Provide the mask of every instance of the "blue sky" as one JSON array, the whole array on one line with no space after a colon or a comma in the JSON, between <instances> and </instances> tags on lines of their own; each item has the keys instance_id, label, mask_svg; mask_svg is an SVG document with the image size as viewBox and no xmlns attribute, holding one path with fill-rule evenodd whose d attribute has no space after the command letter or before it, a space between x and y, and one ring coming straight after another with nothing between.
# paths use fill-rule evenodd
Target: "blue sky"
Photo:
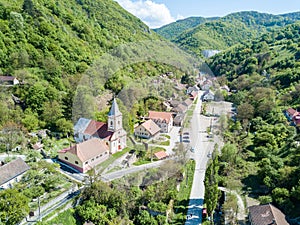
<instances>
[{"instance_id":1,"label":"blue sky","mask_svg":"<svg viewBox=\"0 0 300 225\"><path fill-rule=\"evenodd\" d=\"M283 14L283 13L300 11L300 0L115 0L124 8L141 19L143 21L152 28L155 28L176 21L176 20L192 16L201 16L206 17L219 16L223 16L233 12L244 11L250 11L250 10L275 14Z\"/></svg>"}]
</instances>

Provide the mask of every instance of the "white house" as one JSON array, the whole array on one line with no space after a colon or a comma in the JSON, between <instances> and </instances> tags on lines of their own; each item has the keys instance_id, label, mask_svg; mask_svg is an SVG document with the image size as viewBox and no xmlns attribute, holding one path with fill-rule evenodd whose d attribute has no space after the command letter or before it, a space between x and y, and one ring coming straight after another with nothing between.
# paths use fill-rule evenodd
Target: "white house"
<instances>
[{"instance_id":1,"label":"white house","mask_svg":"<svg viewBox=\"0 0 300 225\"><path fill-rule=\"evenodd\" d=\"M19 182L22 177L26 171L27 171L31 168L20 158L16 158L18 159L12 161L8 163L3 165L1 163L0 168L0 188L6 189L12 187L13 183L18 182Z\"/></svg>"},{"instance_id":2,"label":"white house","mask_svg":"<svg viewBox=\"0 0 300 225\"><path fill-rule=\"evenodd\" d=\"M157 124L150 119L141 124L134 129L134 132L135 136L143 138L147 138L148 139L153 137L159 133L161 129L160 128Z\"/></svg>"},{"instance_id":3,"label":"white house","mask_svg":"<svg viewBox=\"0 0 300 225\"><path fill-rule=\"evenodd\" d=\"M93 168L99 164L109 158L109 147L106 142L97 138L93 138L84 142L77 144L66 149L64 149L58 152L58 159L62 162L83 173L84 173Z\"/></svg>"},{"instance_id":4,"label":"white house","mask_svg":"<svg viewBox=\"0 0 300 225\"><path fill-rule=\"evenodd\" d=\"M166 112L149 111L149 119L153 120L160 128L162 133L169 133L171 129L173 126L173 118L172 113Z\"/></svg>"},{"instance_id":5,"label":"white house","mask_svg":"<svg viewBox=\"0 0 300 225\"><path fill-rule=\"evenodd\" d=\"M213 101L215 97L213 92L209 90L207 91L203 94L203 101Z\"/></svg>"}]
</instances>

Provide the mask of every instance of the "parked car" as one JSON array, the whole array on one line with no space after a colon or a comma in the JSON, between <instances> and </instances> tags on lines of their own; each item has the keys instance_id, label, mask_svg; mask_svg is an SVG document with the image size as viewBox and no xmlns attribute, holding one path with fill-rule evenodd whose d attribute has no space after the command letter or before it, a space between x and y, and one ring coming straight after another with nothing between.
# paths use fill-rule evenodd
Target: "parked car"
<instances>
[{"instance_id":1,"label":"parked car","mask_svg":"<svg viewBox=\"0 0 300 225\"><path fill-rule=\"evenodd\" d=\"M184 139L183 142L190 143L190 140L188 139Z\"/></svg>"}]
</instances>

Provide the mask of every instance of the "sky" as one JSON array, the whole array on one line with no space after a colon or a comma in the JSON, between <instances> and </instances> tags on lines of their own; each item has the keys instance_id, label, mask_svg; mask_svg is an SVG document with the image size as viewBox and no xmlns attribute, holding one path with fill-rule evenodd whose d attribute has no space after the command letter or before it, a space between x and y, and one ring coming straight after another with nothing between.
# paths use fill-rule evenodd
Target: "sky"
<instances>
[{"instance_id":1,"label":"sky","mask_svg":"<svg viewBox=\"0 0 300 225\"><path fill-rule=\"evenodd\" d=\"M157 28L175 21L181 19L193 16L211 17L218 16L224 16L233 12L246 11L255 11L274 14L284 14L284 13L300 11L300 0L115 0L124 8L131 13L139 18L151 28Z\"/></svg>"}]
</instances>

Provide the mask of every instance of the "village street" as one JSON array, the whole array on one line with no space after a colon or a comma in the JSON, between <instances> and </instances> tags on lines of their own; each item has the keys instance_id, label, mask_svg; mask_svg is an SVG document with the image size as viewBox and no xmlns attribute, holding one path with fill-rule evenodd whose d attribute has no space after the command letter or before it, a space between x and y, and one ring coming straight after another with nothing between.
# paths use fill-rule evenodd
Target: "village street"
<instances>
[{"instance_id":1,"label":"village street","mask_svg":"<svg viewBox=\"0 0 300 225\"><path fill-rule=\"evenodd\" d=\"M194 147L195 151L191 156L196 162L195 171L193 178L193 183L191 191L189 203L186 223L184 224L191 225L196 225L201 224L202 220L202 210L204 199L204 191L205 193L204 181L206 166L213 149L214 143L211 139L207 137L206 129L210 126L211 118L200 115L202 102L199 98L195 109L193 115L191 122L191 146Z\"/></svg>"}]
</instances>

